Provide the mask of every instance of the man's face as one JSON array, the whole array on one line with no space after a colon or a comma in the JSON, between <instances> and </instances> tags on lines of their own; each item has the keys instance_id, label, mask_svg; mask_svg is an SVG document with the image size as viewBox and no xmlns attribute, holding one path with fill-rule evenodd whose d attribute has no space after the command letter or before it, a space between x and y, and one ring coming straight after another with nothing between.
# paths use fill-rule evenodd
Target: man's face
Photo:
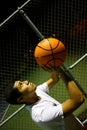
<instances>
[{"instance_id":1,"label":"man's face","mask_svg":"<svg viewBox=\"0 0 87 130\"><path fill-rule=\"evenodd\" d=\"M36 85L28 81L15 81L14 86L14 88L17 88L18 90L22 95L19 99L18 97L18 102L22 102L26 103L30 101L32 98L32 92L34 92L36 88Z\"/></svg>"},{"instance_id":2,"label":"man's face","mask_svg":"<svg viewBox=\"0 0 87 130\"><path fill-rule=\"evenodd\" d=\"M17 88L19 92L24 93L30 93L34 90L35 90L36 87L35 84L32 83L28 81L15 81L14 86L14 88Z\"/></svg>"}]
</instances>

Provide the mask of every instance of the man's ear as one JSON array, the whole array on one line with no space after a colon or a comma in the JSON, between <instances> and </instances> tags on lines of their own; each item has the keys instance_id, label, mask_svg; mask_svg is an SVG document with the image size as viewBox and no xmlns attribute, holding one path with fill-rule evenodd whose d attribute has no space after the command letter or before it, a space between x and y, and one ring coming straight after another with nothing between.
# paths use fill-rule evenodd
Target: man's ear
<instances>
[{"instance_id":1,"label":"man's ear","mask_svg":"<svg viewBox=\"0 0 87 130\"><path fill-rule=\"evenodd\" d=\"M23 101L23 97L21 96L22 97L17 98L17 102L20 103L24 102Z\"/></svg>"}]
</instances>

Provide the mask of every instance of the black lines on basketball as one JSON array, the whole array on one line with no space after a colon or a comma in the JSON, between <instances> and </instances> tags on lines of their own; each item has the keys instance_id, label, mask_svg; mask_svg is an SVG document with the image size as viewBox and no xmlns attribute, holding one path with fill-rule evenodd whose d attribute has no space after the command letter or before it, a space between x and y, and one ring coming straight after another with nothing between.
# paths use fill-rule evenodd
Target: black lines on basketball
<instances>
[{"instance_id":1,"label":"black lines on basketball","mask_svg":"<svg viewBox=\"0 0 87 130\"><path fill-rule=\"evenodd\" d=\"M43 64L46 65L50 65L54 67L59 67L62 63L63 65L64 60L65 62L66 55L66 51L65 47L63 43L57 39L53 38L49 38L45 39L39 42L36 47L34 52L34 56L36 61L39 66L42 66Z\"/></svg>"}]
</instances>

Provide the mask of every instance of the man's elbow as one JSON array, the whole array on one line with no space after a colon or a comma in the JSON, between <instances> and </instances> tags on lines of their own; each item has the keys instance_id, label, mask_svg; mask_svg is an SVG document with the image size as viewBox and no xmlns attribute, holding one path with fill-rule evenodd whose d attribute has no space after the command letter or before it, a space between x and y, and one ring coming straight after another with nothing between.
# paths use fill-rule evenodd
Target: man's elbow
<instances>
[{"instance_id":1,"label":"man's elbow","mask_svg":"<svg viewBox=\"0 0 87 130\"><path fill-rule=\"evenodd\" d=\"M79 106L85 102L85 99L83 95L80 95L79 98L76 99L78 99L77 102L77 103Z\"/></svg>"}]
</instances>

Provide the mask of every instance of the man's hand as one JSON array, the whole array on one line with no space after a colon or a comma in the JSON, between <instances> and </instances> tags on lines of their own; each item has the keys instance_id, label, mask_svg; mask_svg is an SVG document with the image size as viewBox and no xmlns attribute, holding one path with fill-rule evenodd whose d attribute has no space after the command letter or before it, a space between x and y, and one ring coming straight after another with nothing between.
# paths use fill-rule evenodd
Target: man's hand
<instances>
[{"instance_id":1,"label":"man's hand","mask_svg":"<svg viewBox=\"0 0 87 130\"><path fill-rule=\"evenodd\" d=\"M56 82L58 81L60 76L59 75L59 67L53 67L49 65L45 66L44 64L42 67L42 69L50 73L51 74L51 78Z\"/></svg>"}]
</instances>

